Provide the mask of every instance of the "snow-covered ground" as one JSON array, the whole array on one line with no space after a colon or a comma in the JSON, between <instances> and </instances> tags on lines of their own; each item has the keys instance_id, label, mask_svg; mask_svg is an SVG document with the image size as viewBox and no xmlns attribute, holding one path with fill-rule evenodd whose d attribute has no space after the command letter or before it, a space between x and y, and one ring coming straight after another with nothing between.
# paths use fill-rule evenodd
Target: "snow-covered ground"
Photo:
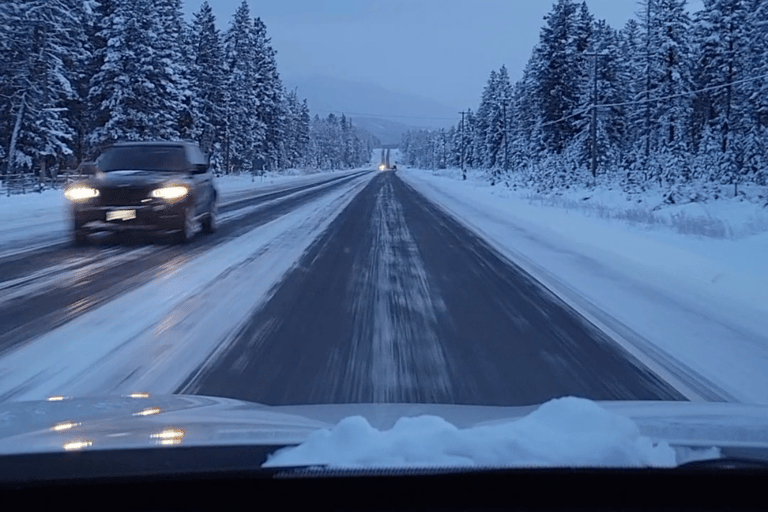
<instances>
[{"instance_id":1,"label":"snow-covered ground","mask_svg":"<svg viewBox=\"0 0 768 512\"><path fill-rule=\"evenodd\" d=\"M44 399L51 395L82 396L128 393L139 390L157 394L172 393L209 358L227 348L227 341L260 303L268 298L269 291L295 263L306 249L373 176L368 174L239 237L216 247L189 261L177 266L169 265L159 278L75 319L67 324L5 354L0 382L0 396L7 400L29 400Z\"/></svg>"},{"instance_id":2,"label":"snow-covered ground","mask_svg":"<svg viewBox=\"0 0 768 512\"><path fill-rule=\"evenodd\" d=\"M669 206L654 211L653 198L646 198L642 207L609 190L588 193L576 190L563 195L544 197L521 188L491 187L478 180L460 181L457 171L437 176L430 171L408 170L398 172L403 179L476 232L501 253L524 268L693 400L729 400L768 404L768 257L768 212L758 203L728 199L710 203ZM727 226L726 230L709 229L713 226Z\"/></svg>"},{"instance_id":3,"label":"snow-covered ground","mask_svg":"<svg viewBox=\"0 0 768 512\"><path fill-rule=\"evenodd\" d=\"M0 198L0 258L20 251L26 251L66 240L69 234L70 222L68 206L62 190L49 189L40 193L33 193ZM221 194L222 203L247 195L258 193L266 193L291 187L316 183L351 171L337 172L332 174L326 173L303 174L299 171L293 171L280 174L268 174L262 177L253 177L249 174L231 175L223 176L215 179L215 184Z\"/></svg>"}]
</instances>

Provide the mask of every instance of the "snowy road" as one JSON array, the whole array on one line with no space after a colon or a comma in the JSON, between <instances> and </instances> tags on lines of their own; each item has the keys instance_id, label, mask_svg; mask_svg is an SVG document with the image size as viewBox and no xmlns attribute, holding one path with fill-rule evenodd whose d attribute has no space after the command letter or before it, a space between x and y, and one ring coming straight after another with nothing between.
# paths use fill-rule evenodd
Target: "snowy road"
<instances>
[{"instance_id":1,"label":"snowy road","mask_svg":"<svg viewBox=\"0 0 768 512\"><path fill-rule=\"evenodd\" d=\"M76 396L146 391L153 393L183 392L230 397L270 404L369 402L428 402L503 405L537 404L566 394L601 400L682 399L677 392L529 276L403 182L394 172L345 174L328 181L283 189L257 198L244 196L222 208L222 229L213 237L200 237L189 247L135 244L78 249L54 247L0 260L0 399L35 399L57 394Z\"/></svg>"},{"instance_id":2,"label":"snowy road","mask_svg":"<svg viewBox=\"0 0 768 512\"><path fill-rule=\"evenodd\" d=\"M642 367L579 316L518 269L504 261L482 241L411 190L393 173L379 173L300 260L298 267L284 279L279 289L239 332L237 338L179 391L231 397L270 404L385 401L513 405L540 403L554 397L571 394L596 399L674 399L682 396Z\"/></svg>"}]
</instances>

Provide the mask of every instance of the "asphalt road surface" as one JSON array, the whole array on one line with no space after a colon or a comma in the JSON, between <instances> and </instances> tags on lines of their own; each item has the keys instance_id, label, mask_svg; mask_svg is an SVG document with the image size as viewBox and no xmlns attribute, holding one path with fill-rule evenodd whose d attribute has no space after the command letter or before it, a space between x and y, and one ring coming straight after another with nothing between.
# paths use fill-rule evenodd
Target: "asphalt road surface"
<instances>
[{"instance_id":1,"label":"asphalt road surface","mask_svg":"<svg viewBox=\"0 0 768 512\"><path fill-rule=\"evenodd\" d=\"M495 405L528 405L567 395L603 400L682 399L682 396L524 272L402 182L394 172L378 173L305 253L292 272L285 276L268 301L253 314L225 349L191 375L177 392L229 397L273 405L294 404L368 402L426 402ZM9 313L0 313L0 322L7 321Z\"/></svg>"}]
</instances>

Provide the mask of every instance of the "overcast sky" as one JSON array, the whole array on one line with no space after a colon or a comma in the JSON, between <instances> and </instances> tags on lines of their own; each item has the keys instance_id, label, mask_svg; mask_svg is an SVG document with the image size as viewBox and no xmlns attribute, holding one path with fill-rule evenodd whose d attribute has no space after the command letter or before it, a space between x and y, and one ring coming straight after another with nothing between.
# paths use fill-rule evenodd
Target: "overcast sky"
<instances>
[{"instance_id":1,"label":"overcast sky","mask_svg":"<svg viewBox=\"0 0 768 512\"><path fill-rule=\"evenodd\" d=\"M278 54L279 70L283 76L292 77L319 74L360 82L375 83L392 90L427 96L459 109L476 103L491 70L506 64L514 81L519 78L533 46L537 43L544 16L552 9L553 0L249 0L252 15L263 18ZM605 19L616 28L620 28L638 9L636 0L586 0L591 12L598 18ZM209 0L221 29L225 29L241 0ZM204 0L184 0L187 16L198 10ZM700 6L701 0L692 0L688 8L695 12Z\"/></svg>"}]
</instances>

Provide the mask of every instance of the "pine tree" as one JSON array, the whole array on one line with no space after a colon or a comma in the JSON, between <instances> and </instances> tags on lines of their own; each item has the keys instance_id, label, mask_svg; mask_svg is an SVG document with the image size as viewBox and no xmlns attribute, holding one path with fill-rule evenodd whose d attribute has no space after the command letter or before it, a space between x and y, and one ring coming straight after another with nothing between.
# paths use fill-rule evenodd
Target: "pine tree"
<instances>
[{"instance_id":1,"label":"pine tree","mask_svg":"<svg viewBox=\"0 0 768 512\"><path fill-rule=\"evenodd\" d=\"M310 110L307 102L305 99L300 106L298 117L296 121L297 125L295 131L296 140L295 144L297 153L300 155L297 165L307 165L307 161L311 161L311 151L312 147L310 134L311 122Z\"/></svg>"},{"instance_id":2,"label":"pine tree","mask_svg":"<svg viewBox=\"0 0 768 512\"><path fill-rule=\"evenodd\" d=\"M647 40L645 46L650 52L648 73L650 77L649 88L645 95L650 99L663 98L649 103L650 121L656 128L651 135L651 145L658 150L672 151L678 153L688 147L689 137L688 123L692 102L691 96L687 95L692 89L690 36L691 22L685 8L685 0L645 0L650 8L645 29Z\"/></svg>"},{"instance_id":3,"label":"pine tree","mask_svg":"<svg viewBox=\"0 0 768 512\"><path fill-rule=\"evenodd\" d=\"M746 117L747 97L744 93L748 88L748 84L732 86L733 82L747 78L748 69L747 40L745 30L747 14L742 0L707 0L704 9L697 18L697 34L701 37L696 86L701 89L715 87L719 88L700 93L696 103L707 106L701 115L701 122L706 123L718 134L721 140L720 148L723 153L729 152L732 140L743 135L744 130L743 121Z\"/></svg>"},{"instance_id":4,"label":"pine tree","mask_svg":"<svg viewBox=\"0 0 768 512\"><path fill-rule=\"evenodd\" d=\"M477 112L472 143L473 147L472 152L472 158L478 167L486 167L490 159L487 152L488 147L487 142L489 127L488 123L492 112L494 100L494 95L497 87L498 73L494 69L490 74L488 81L483 91L479 108Z\"/></svg>"},{"instance_id":5,"label":"pine tree","mask_svg":"<svg viewBox=\"0 0 768 512\"><path fill-rule=\"evenodd\" d=\"M67 67L70 71L70 79L75 94L66 103L68 121L74 130L74 138L72 142L73 159L70 163L72 167L88 158L90 148L88 140L92 127L91 110L88 98L91 77L95 72L94 61L97 14L98 3L94 0L90 0L81 3L82 9L75 12L79 19L78 23L82 29L78 34L77 44L78 52L74 53L65 62Z\"/></svg>"},{"instance_id":6,"label":"pine tree","mask_svg":"<svg viewBox=\"0 0 768 512\"><path fill-rule=\"evenodd\" d=\"M279 168L284 157L281 146L284 135L285 125L285 112L281 109L283 90L277 68L275 49L271 48L270 40L267 36L266 26L260 18L256 18L253 23L253 36L255 56L255 72L252 83L253 91L259 108L255 113L264 129L263 137L257 147L257 155L270 162L273 168Z\"/></svg>"},{"instance_id":7,"label":"pine tree","mask_svg":"<svg viewBox=\"0 0 768 512\"><path fill-rule=\"evenodd\" d=\"M39 168L43 175L48 168L55 168L73 153L71 146L76 133L69 121L67 112L70 102L75 99L77 92L73 86L76 65L85 58L83 43L85 37L82 25L82 12L86 5L72 0L26 0L4 7L2 17L11 28L6 44L9 50L5 71L9 79L4 88L9 100L4 110L9 113L5 130L10 132L8 158L8 168Z\"/></svg>"},{"instance_id":8,"label":"pine tree","mask_svg":"<svg viewBox=\"0 0 768 512\"><path fill-rule=\"evenodd\" d=\"M190 87L183 49L184 26L180 0L152 0L150 4L154 9L154 14L151 19L149 38L152 54L147 56L144 64L151 72L150 76L156 92L149 97L158 114L155 118L155 127L151 136L168 140L191 137L192 123Z\"/></svg>"},{"instance_id":9,"label":"pine tree","mask_svg":"<svg viewBox=\"0 0 768 512\"><path fill-rule=\"evenodd\" d=\"M512 92L508 72L504 65L496 75L496 79L490 86L489 102L486 114L485 124L486 128L485 149L485 167L492 170L491 186L496 184L508 169L509 155L508 133L509 121L511 114L511 106Z\"/></svg>"},{"instance_id":10,"label":"pine tree","mask_svg":"<svg viewBox=\"0 0 768 512\"><path fill-rule=\"evenodd\" d=\"M226 112L225 162L227 172L237 169L252 169L256 158L261 155L261 150L265 136L266 126L257 114L260 104L254 90L258 77L256 68L257 58L253 24L250 14L248 3L244 0L235 12L229 29L225 38L225 60L228 77L227 89L228 93Z\"/></svg>"},{"instance_id":11,"label":"pine tree","mask_svg":"<svg viewBox=\"0 0 768 512\"><path fill-rule=\"evenodd\" d=\"M178 65L170 59L180 59L178 32L161 37L156 36L157 31L171 30L175 7L170 4L148 0L126 0L114 4L112 13L104 19L100 36L109 43L103 48L97 49L102 65L91 81L90 95L92 104L96 103L95 126L91 136L91 143L97 149L118 140L149 140L154 139L173 140L179 137L179 122L183 110L184 82L178 71ZM160 11L155 12L155 4Z\"/></svg>"},{"instance_id":12,"label":"pine tree","mask_svg":"<svg viewBox=\"0 0 768 512\"><path fill-rule=\"evenodd\" d=\"M22 100L23 96L22 79L22 71L27 49L27 40L20 22L22 18L22 4L14 2L0 3L0 55L4 55L0 62L0 158L5 159L7 150L14 152L8 146L15 146L18 135L18 126L23 115ZM15 165L5 162L2 168L3 174L14 169Z\"/></svg>"},{"instance_id":13,"label":"pine tree","mask_svg":"<svg viewBox=\"0 0 768 512\"><path fill-rule=\"evenodd\" d=\"M204 2L199 12L195 13L191 33L192 56L194 60L191 86L194 126L192 134L203 150L210 154L213 163L218 164L221 159L224 129L224 110L226 103L224 84L226 83L221 36L215 24L215 17L209 4Z\"/></svg>"},{"instance_id":14,"label":"pine tree","mask_svg":"<svg viewBox=\"0 0 768 512\"><path fill-rule=\"evenodd\" d=\"M583 67L583 57L574 43L581 43L584 36L584 26L578 31L579 26L576 22L577 7L571 0L558 0L551 13L545 17L545 25L541 32L539 45L534 49L532 72L536 89L533 100L536 102L542 124L542 139L547 150L556 153L561 153L576 134L581 117L579 112L580 94L579 82Z\"/></svg>"},{"instance_id":15,"label":"pine tree","mask_svg":"<svg viewBox=\"0 0 768 512\"><path fill-rule=\"evenodd\" d=\"M582 109L591 113L593 100L598 105L612 105L598 108L596 113L597 125L595 129L595 151L599 166L603 168L618 163L623 145L626 137L627 123L625 108L622 104L626 98L624 89L627 85L622 76L620 39L617 33L602 20L594 25L589 52L594 60L588 64L581 86ZM586 168L591 165L593 140L591 131L592 115L579 124L579 131L574 140L574 148L577 162Z\"/></svg>"}]
</instances>

